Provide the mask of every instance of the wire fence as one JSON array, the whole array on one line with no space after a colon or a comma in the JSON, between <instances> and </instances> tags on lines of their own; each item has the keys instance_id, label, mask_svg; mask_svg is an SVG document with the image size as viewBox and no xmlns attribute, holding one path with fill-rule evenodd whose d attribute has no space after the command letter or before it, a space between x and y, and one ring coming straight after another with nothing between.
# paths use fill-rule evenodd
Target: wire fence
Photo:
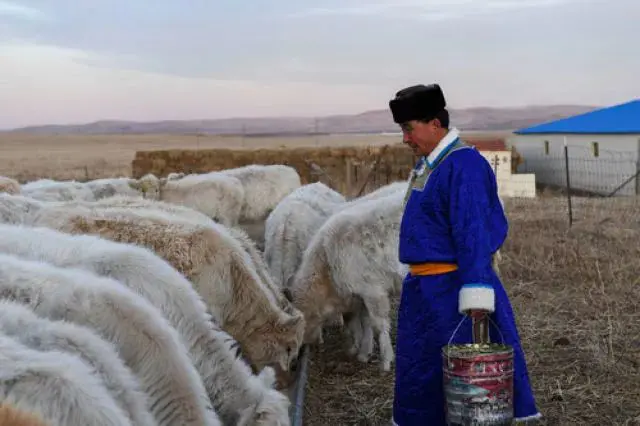
<instances>
[{"instance_id":1,"label":"wire fence","mask_svg":"<svg viewBox=\"0 0 640 426\"><path fill-rule=\"evenodd\" d=\"M569 224L573 224L577 214L576 209L585 206L584 198L602 198L601 202L590 202L591 208L598 206L603 209L607 209L614 202L620 202L621 197L626 198L625 204L637 209L640 192L640 159L637 153L608 150L595 150L579 146L565 146L561 149L549 152L533 153L522 152L523 160L518 169L518 173L534 173L539 192L543 195L553 193L557 195L562 194L566 197L566 211L568 216Z\"/></svg>"}]
</instances>

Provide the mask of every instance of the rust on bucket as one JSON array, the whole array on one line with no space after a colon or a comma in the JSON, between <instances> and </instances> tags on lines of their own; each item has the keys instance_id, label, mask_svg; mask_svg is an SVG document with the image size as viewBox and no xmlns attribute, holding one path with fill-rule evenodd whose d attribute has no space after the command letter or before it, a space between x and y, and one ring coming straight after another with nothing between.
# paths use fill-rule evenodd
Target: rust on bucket
<instances>
[{"instance_id":1,"label":"rust on bucket","mask_svg":"<svg viewBox=\"0 0 640 426\"><path fill-rule=\"evenodd\" d=\"M453 426L494 426L511 425L513 421L513 347L502 344L463 344L461 345L447 345L442 349L443 359L444 387L446 404L447 424Z\"/></svg>"}]
</instances>

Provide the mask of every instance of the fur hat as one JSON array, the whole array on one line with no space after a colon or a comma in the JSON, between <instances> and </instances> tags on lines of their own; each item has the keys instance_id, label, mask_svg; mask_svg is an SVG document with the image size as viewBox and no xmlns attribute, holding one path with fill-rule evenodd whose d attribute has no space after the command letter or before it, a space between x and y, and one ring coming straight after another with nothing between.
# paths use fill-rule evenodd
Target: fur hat
<instances>
[{"instance_id":1,"label":"fur hat","mask_svg":"<svg viewBox=\"0 0 640 426\"><path fill-rule=\"evenodd\" d=\"M395 98L389 101L389 106L393 116L394 122L399 124L407 122L411 120L431 120L439 113L446 108L446 101L443 92L438 84L425 85L421 84L408 87L397 92Z\"/></svg>"}]
</instances>

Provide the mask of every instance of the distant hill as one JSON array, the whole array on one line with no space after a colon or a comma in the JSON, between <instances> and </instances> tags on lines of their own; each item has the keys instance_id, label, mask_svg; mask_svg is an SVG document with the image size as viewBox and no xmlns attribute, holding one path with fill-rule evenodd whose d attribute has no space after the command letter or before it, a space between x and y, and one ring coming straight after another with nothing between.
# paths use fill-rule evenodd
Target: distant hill
<instances>
[{"instance_id":1,"label":"distant hill","mask_svg":"<svg viewBox=\"0 0 640 426\"><path fill-rule=\"evenodd\" d=\"M239 118L198 120L175 120L151 122L115 121L99 121L91 123L74 125L49 125L24 127L10 131L43 134L136 134L150 133L159 134L177 134L192 133L229 135L234 134L259 135L324 133L329 134L398 132L398 126L393 122L389 110L378 110L349 115L334 115L315 118L303 117ZM508 131L593 110L596 106L568 105L549 105L514 108L498 108L482 107L451 110L452 124L462 130L473 131Z\"/></svg>"}]
</instances>

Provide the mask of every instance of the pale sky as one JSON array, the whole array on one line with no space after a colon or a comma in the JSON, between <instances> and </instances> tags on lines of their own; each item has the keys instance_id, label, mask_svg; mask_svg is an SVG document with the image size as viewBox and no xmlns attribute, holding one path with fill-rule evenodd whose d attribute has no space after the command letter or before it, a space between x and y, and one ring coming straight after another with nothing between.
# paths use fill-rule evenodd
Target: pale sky
<instances>
[{"instance_id":1,"label":"pale sky","mask_svg":"<svg viewBox=\"0 0 640 426\"><path fill-rule=\"evenodd\" d=\"M29 125L82 123L104 119L149 120L222 118L238 116L315 115L354 113L383 108L398 89L417 83L440 82L451 107L488 106L518 106L549 103L605 105L623 102L640 96L640 0L187 0L0 0L0 129Z\"/></svg>"}]
</instances>

